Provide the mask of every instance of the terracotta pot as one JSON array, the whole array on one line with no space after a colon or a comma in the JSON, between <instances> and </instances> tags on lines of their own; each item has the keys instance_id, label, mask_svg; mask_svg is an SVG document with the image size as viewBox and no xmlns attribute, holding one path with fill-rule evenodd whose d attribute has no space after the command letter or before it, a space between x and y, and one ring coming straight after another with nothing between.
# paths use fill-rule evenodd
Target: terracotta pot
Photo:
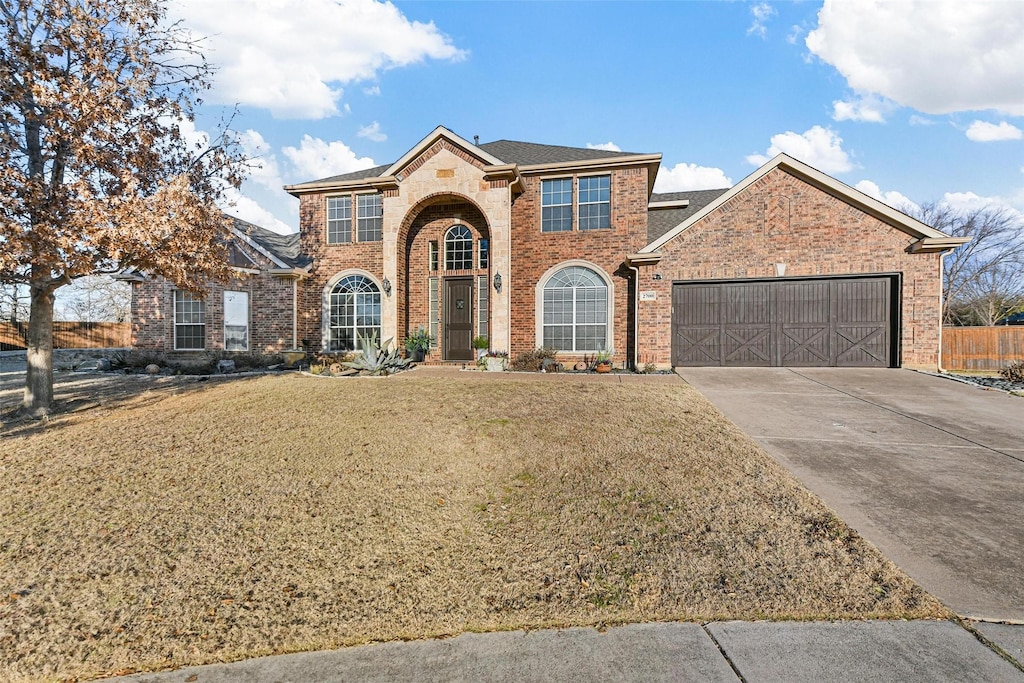
<instances>
[{"instance_id":1,"label":"terracotta pot","mask_svg":"<svg viewBox=\"0 0 1024 683\"><path fill-rule=\"evenodd\" d=\"M611 372L612 368L611 363L598 363L595 367L597 373L607 373Z\"/></svg>"}]
</instances>

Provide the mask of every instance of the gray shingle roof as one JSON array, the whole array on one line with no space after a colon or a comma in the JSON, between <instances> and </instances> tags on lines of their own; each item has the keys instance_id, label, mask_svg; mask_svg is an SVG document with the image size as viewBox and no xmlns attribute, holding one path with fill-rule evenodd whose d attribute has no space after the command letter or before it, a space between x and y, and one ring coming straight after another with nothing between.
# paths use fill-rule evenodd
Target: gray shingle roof
<instances>
[{"instance_id":1,"label":"gray shingle roof","mask_svg":"<svg viewBox=\"0 0 1024 683\"><path fill-rule=\"evenodd\" d=\"M329 177L309 182L316 183L326 183L375 178L380 176L383 172L389 168L392 164L386 164L361 170L339 175Z\"/></svg>"},{"instance_id":2,"label":"gray shingle roof","mask_svg":"<svg viewBox=\"0 0 1024 683\"><path fill-rule=\"evenodd\" d=\"M299 233L293 233L286 235L274 232L240 219L234 217L235 227L244 233L261 247L292 268L303 268L311 263L309 256L301 253L299 237Z\"/></svg>"},{"instance_id":3,"label":"gray shingle roof","mask_svg":"<svg viewBox=\"0 0 1024 683\"><path fill-rule=\"evenodd\" d=\"M591 160L636 155L631 152L616 152L601 150L550 145L508 140L499 140L478 145L480 149L500 159L506 163L512 163L523 166Z\"/></svg>"},{"instance_id":4,"label":"gray shingle roof","mask_svg":"<svg viewBox=\"0 0 1024 683\"><path fill-rule=\"evenodd\" d=\"M726 192L729 188L721 189L666 193L655 193L651 195L649 202L653 203L663 201L675 201L686 199L690 202L688 206L683 208L653 209L648 210L648 224L647 233L648 243L653 242L698 212Z\"/></svg>"}]
</instances>

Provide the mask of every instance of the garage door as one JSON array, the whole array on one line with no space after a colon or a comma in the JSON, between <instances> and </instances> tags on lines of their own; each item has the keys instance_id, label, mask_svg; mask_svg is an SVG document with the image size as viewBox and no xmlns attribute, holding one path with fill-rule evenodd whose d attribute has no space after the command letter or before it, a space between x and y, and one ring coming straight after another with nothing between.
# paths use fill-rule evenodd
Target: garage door
<instances>
[{"instance_id":1,"label":"garage door","mask_svg":"<svg viewBox=\"0 0 1024 683\"><path fill-rule=\"evenodd\" d=\"M888 367L894 365L894 321L892 299L894 291L894 275L864 278L786 279L750 281L678 283L673 285L672 317L672 361L675 366L817 366Z\"/></svg>"}]
</instances>

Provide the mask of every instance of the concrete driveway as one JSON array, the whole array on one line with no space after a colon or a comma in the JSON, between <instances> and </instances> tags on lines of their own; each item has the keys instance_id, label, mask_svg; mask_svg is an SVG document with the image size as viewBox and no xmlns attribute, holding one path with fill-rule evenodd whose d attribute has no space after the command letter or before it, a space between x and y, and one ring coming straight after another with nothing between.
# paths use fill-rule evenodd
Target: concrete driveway
<instances>
[{"instance_id":1,"label":"concrete driveway","mask_svg":"<svg viewBox=\"0 0 1024 683\"><path fill-rule=\"evenodd\" d=\"M844 519L931 592L964 617L1024 621L1024 398L983 390L946 379L905 370L752 368L685 368L678 373L817 494Z\"/></svg>"}]
</instances>

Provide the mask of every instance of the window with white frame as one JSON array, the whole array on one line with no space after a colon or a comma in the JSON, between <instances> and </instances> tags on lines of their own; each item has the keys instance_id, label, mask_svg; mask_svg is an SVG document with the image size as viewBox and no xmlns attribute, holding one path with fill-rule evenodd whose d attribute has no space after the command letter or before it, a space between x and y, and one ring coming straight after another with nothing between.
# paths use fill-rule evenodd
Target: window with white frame
<instances>
[{"instance_id":1,"label":"window with white frame","mask_svg":"<svg viewBox=\"0 0 1024 683\"><path fill-rule=\"evenodd\" d=\"M570 266L559 271L549 278L543 289L543 347L564 351L595 352L606 348L608 336L608 287L604 280L593 270L580 266Z\"/></svg>"},{"instance_id":2,"label":"window with white frame","mask_svg":"<svg viewBox=\"0 0 1024 683\"><path fill-rule=\"evenodd\" d=\"M362 242L382 241L382 198L380 194L366 194L357 196L357 241Z\"/></svg>"},{"instance_id":3,"label":"window with white frame","mask_svg":"<svg viewBox=\"0 0 1024 683\"><path fill-rule=\"evenodd\" d=\"M610 228L610 175L588 176L579 178L579 230L586 230Z\"/></svg>"},{"instance_id":4,"label":"window with white frame","mask_svg":"<svg viewBox=\"0 0 1024 683\"><path fill-rule=\"evenodd\" d=\"M430 277L428 283L429 291L428 295L429 317L429 334L431 338L431 348L437 348L439 320L439 278L435 277Z\"/></svg>"},{"instance_id":5,"label":"window with white frame","mask_svg":"<svg viewBox=\"0 0 1024 683\"><path fill-rule=\"evenodd\" d=\"M379 288L373 281L363 275L349 275L341 279L332 289L329 296L329 330L328 351L346 351L359 349L358 339L376 334L379 343L381 330L381 296Z\"/></svg>"},{"instance_id":6,"label":"window with white frame","mask_svg":"<svg viewBox=\"0 0 1024 683\"><path fill-rule=\"evenodd\" d=\"M249 351L249 296L247 292L235 291L224 291L224 350L229 351Z\"/></svg>"},{"instance_id":7,"label":"window with white frame","mask_svg":"<svg viewBox=\"0 0 1024 683\"><path fill-rule=\"evenodd\" d=\"M478 277L477 291L478 293L478 305L477 336L488 337L489 333L488 317L489 313L489 295L488 278L485 274Z\"/></svg>"},{"instance_id":8,"label":"window with white frame","mask_svg":"<svg viewBox=\"0 0 1024 683\"><path fill-rule=\"evenodd\" d=\"M563 179L542 180L542 232L555 232L572 231L572 204L573 182L572 177Z\"/></svg>"},{"instance_id":9,"label":"window with white frame","mask_svg":"<svg viewBox=\"0 0 1024 683\"><path fill-rule=\"evenodd\" d=\"M352 239L352 208L350 196L327 197L327 244L351 243Z\"/></svg>"},{"instance_id":10,"label":"window with white frame","mask_svg":"<svg viewBox=\"0 0 1024 683\"><path fill-rule=\"evenodd\" d=\"M459 224L450 228L445 237L445 270L469 270L473 268L473 245L472 234L466 226Z\"/></svg>"},{"instance_id":11,"label":"window with white frame","mask_svg":"<svg viewBox=\"0 0 1024 683\"><path fill-rule=\"evenodd\" d=\"M174 349L179 350L200 350L205 349L206 326L205 321L205 305L202 299L190 292L183 290L174 290Z\"/></svg>"}]
</instances>

